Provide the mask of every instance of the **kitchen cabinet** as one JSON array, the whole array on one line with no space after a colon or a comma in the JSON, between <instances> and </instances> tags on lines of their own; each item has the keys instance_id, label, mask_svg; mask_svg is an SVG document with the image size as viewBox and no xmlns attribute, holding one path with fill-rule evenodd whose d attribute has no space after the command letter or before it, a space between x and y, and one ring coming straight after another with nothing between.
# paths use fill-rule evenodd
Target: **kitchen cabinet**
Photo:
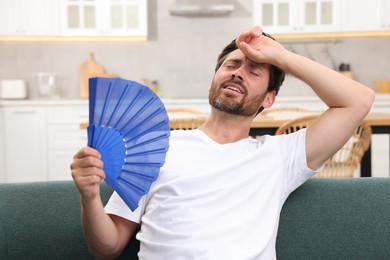
<instances>
[{"instance_id":1,"label":"kitchen cabinet","mask_svg":"<svg viewBox=\"0 0 390 260\"><path fill-rule=\"evenodd\" d=\"M340 5L340 1L336 0L296 0L292 1L286 0L254 0L254 23L261 25L264 29L272 34L308 33L338 32L340 29L340 14L341 10Z\"/></svg>"},{"instance_id":2,"label":"kitchen cabinet","mask_svg":"<svg viewBox=\"0 0 390 260\"><path fill-rule=\"evenodd\" d=\"M65 36L147 36L147 0L61 0L61 11L62 15L61 34Z\"/></svg>"},{"instance_id":3,"label":"kitchen cabinet","mask_svg":"<svg viewBox=\"0 0 390 260\"><path fill-rule=\"evenodd\" d=\"M55 0L0 0L0 12L1 16L0 31L0 36L59 36L59 2Z\"/></svg>"},{"instance_id":4,"label":"kitchen cabinet","mask_svg":"<svg viewBox=\"0 0 390 260\"><path fill-rule=\"evenodd\" d=\"M390 0L362 0L358 1L354 0L342 0L342 31L349 32L376 31L390 31Z\"/></svg>"},{"instance_id":5,"label":"kitchen cabinet","mask_svg":"<svg viewBox=\"0 0 390 260\"><path fill-rule=\"evenodd\" d=\"M46 116L45 109L40 106L26 106L24 107L14 106L3 107L4 125L4 149L5 147L4 161L5 181L10 182L27 181L42 180L47 178L47 173L46 156L47 158L45 120Z\"/></svg>"},{"instance_id":6,"label":"kitchen cabinet","mask_svg":"<svg viewBox=\"0 0 390 260\"><path fill-rule=\"evenodd\" d=\"M50 106L47 107L48 115L47 119L48 135L48 173L49 171L48 180L62 180L71 179L70 164L75 153L82 147L87 145L87 131L84 129L80 129L80 124L88 121L88 109L87 105L79 104L68 105Z\"/></svg>"},{"instance_id":7,"label":"kitchen cabinet","mask_svg":"<svg viewBox=\"0 0 390 260\"><path fill-rule=\"evenodd\" d=\"M4 128L3 126L5 125L4 120L4 110L1 106L0 109L0 182L4 182L5 180L5 139Z\"/></svg>"}]
</instances>

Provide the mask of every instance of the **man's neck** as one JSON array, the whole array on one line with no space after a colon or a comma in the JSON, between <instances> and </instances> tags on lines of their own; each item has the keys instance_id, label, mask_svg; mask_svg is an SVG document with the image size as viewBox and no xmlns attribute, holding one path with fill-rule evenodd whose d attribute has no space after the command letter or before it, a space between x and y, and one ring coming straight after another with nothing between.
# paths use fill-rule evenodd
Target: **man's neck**
<instances>
[{"instance_id":1,"label":"man's neck","mask_svg":"<svg viewBox=\"0 0 390 260\"><path fill-rule=\"evenodd\" d=\"M203 125L198 128L200 130L205 133L208 137L212 139L216 142L221 144L232 143L247 138L249 133L250 127L253 117L247 117L236 115L228 114L212 108L211 114Z\"/></svg>"}]
</instances>

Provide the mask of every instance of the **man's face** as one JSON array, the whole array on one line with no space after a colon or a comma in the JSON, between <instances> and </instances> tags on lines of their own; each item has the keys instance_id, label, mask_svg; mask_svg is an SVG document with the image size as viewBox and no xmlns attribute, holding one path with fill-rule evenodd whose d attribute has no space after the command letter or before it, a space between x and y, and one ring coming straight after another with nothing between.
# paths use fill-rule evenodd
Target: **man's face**
<instances>
[{"instance_id":1,"label":"man's face","mask_svg":"<svg viewBox=\"0 0 390 260\"><path fill-rule=\"evenodd\" d=\"M229 54L215 74L210 86L209 95L209 101L210 105L226 113L245 116L251 116L255 115L262 104L267 94L267 90L269 79L269 65L256 63L250 60L238 49Z\"/></svg>"}]
</instances>

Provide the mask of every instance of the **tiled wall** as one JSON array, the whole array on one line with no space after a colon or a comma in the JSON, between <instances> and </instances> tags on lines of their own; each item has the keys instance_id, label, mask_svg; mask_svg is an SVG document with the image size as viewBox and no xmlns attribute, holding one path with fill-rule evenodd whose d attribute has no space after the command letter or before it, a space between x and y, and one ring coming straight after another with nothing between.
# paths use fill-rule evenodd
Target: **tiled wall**
<instances>
[{"instance_id":1,"label":"tiled wall","mask_svg":"<svg viewBox=\"0 0 390 260\"><path fill-rule=\"evenodd\" d=\"M108 73L116 73L125 78L139 81L145 78L158 81L162 96L167 98L206 97L217 56L222 48L242 31L252 25L251 11L252 7L252 0L235 0L236 9L230 16L214 17L182 17L170 15L168 8L175 0L149 0L149 28L150 36L148 42L109 43L63 42L0 42L0 79L19 78L30 80L31 73L47 71L57 73L62 79L62 96L69 98L77 98L79 91L79 69L81 64L88 59L89 52L94 52L96 61L102 65ZM310 43L285 43L286 47L296 52L316 60L328 66L337 67L340 62L349 62L356 79L373 88L372 82L376 79L390 79L390 37L375 37L373 38L351 38L332 41ZM312 91L293 78L288 77L279 95L311 95Z\"/></svg>"}]
</instances>

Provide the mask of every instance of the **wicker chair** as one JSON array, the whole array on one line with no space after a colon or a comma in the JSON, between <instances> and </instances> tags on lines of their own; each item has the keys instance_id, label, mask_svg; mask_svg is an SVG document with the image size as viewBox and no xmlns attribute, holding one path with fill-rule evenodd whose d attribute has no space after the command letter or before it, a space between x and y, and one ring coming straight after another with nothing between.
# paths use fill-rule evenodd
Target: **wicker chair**
<instances>
[{"instance_id":1,"label":"wicker chair","mask_svg":"<svg viewBox=\"0 0 390 260\"><path fill-rule=\"evenodd\" d=\"M312 177L317 178L340 178L353 177L359 165L364 154L370 146L371 138L371 128L366 122L362 122L348 141L336 154L326 161L324 168L321 172ZM300 129L305 128L311 124L316 119L318 115L310 115L297 118L289 121L280 126L277 130L275 134L286 134L298 131Z\"/></svg>"},{"instance_id":2,"label":"wicker chair","mask_svg":"<svg viewBox=\"0 0 390 260\"><path fill-rule=\"evenodd\" d=\"M207 115L202 112L201 111L189 108L167 108L167 112L169 117L170 122L170 129L173 130L186 130L195 129L197 128L205 122L207 118Z\"/></svg>"}]
</instances>

